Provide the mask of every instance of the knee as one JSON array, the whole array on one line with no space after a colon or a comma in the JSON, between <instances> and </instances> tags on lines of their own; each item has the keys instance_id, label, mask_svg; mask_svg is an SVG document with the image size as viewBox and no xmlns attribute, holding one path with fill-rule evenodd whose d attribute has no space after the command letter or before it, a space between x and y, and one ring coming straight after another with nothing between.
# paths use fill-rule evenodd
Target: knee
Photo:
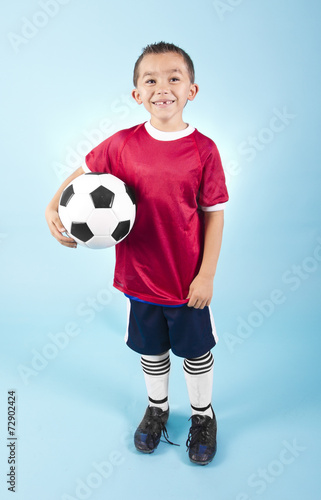
<instances>
[{"instance_id":1,"label":"knee","mask_svg":"<svg viewBox=\"0 0 321 500\"><path fill-rule=\"evenodd\" d=\"M211 370L214 364L214 359L211 350L205 354L197 358L185 358L183 363L183 367L186 373L193 375L199 375L207 372Z\"/></svg>"}]
</instances>

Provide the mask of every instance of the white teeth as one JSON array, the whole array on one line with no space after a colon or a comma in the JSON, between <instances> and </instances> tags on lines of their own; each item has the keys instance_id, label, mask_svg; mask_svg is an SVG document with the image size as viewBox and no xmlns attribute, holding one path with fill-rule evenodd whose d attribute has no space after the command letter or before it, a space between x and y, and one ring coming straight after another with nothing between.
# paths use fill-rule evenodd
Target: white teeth
<instances>
[{"instance_id":1,"label":"white teeth","mask_svg":"<svg viewBox=\"0 0 321 500\"><path fill-rule=\"evenodd\" d=\"M169 101L162 101L154 102L154 104L159 105L170 104L174 101L167 100Z\"/></svg>"}]
</instances>

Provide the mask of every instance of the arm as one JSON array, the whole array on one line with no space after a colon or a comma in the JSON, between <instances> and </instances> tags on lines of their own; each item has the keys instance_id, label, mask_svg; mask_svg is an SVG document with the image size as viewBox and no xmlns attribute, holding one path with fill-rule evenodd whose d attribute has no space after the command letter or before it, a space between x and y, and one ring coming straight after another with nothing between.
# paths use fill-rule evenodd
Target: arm
<instances>
[{"instance_id":1,"label":"arm","mask_svg":"<svg viewBox=\"0 0 321 500\"><path fill-rule=\"evenodd\" d=\"M65 230L62 224L58 214L58 206L61 194L67 185L73 180L84 173L83 167L80 167L64 181L48 205L45 212L45 216L51 233L62 245L72 248L77 248L77 243L73 239L62 235Z\"/></svg>"},{"instance_id":2,"label":"arm","mask_svg":"<svg viewBox=\"0 0 321 500\"><path fill-rule=\"evenodd\" d=\"M189 292L187 297L189 300L187 306L202 309L210 304L213 292L213 282L215 274L221 246L224 221L224 210L209 212L204 212L205 222L205 226L204 249L202 263L199 272L190 285Z\"/></svg>"}]
</instances>

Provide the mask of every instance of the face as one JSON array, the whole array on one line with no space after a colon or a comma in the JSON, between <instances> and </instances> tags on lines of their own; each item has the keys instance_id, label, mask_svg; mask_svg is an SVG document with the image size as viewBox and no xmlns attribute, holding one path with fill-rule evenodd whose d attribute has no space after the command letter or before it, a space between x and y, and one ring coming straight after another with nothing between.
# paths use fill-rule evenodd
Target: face
<instances>
[{"instance_id":1,"label":"face","mask_svg":"<svg viewBox=\"0 0 321 500\"><path fill-rule=\"evenodd\" d=\"M138 104L143 104L146 109L151 115L151 124L161 130L175 131L184 129L186 126L182 118L183 110L188 100L192 101L195 97L198 91L198 84L191 84L186 64L181 54L171 53L163 54L148 54L142 60L139 66L139 74L137 82L137 88L132 91L132 95Z\"/></svg>"}]
</instances>

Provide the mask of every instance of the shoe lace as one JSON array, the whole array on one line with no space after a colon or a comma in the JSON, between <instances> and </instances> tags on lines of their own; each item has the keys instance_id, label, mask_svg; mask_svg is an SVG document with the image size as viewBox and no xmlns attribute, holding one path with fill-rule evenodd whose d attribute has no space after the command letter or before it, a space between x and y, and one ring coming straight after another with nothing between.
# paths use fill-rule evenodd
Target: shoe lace
<instances>
[{"instance_id":1,"label":"shoe lace","mask_svg":"<svg viewBox=\"0 0 321 500\"><path fill-rule=\"evenodd\" d=\"M204 425L204 422L194 422L191 427L189 433L186 443L187 450L186 451L191 447L198 443L204 443L208 439L209 435L208 429L206 425ZM191 420L191 416L189 420Z\"/></svg>"},{"instance_id":2,"label":"shoe lace","mask_svg":"<svg viewBox=\"0 0 321 500\"><path fill-rule=\"evenodd\" d=\"M147 422L146 430L151 438L154 446L156 445L157 434L158 434L160 430L162 434L167 442L172 445L177 446L181 446L178 444L174 443L169 440L168 436L168 432L164 423L161 418L161 417L156 415Z\"/></svg>"}]
</instances>

